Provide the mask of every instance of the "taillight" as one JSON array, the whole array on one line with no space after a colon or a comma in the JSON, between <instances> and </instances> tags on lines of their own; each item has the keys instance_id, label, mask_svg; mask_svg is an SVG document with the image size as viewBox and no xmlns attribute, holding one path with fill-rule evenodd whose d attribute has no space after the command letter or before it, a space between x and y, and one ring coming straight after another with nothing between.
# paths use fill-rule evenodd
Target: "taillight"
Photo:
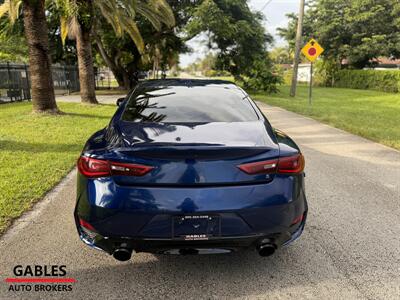
<instances>
[{"instance_id":1,"label":"taillight","mask_svg":"<svg viewBox=\"0 0 400 300\"><path fill-rule=\"evenodd\" d=\"M264 174L275 173L277 168L278 162L277 158L274 160L262 161L258 162L243 164L238 166L239 169L246 173L251 175L260 174Z\"/></svg>"},{"instance_id":2,"label":"taillight","mask_svg":"<svg viewBox=\"0 0 400 300\"><path fill-rule=\"evenodd\" d=\"M143 176L152 170L155 167L149 166L136 164L122 163L96 159L84 156L81 156L77 162L79 172L83 175L90 178L103 177L114 175L131 176Z\"/></svg>"},{"instance_id":3,"label":"taillight","mask_svg":"<svg viewBox=\"0 0 400 300\"><path fill-rule=\"evenodd\" d=\"M150 166L135 164L129 164L113 162L110 162L111 174L114 175L138 176L142 176L150 172L155 167Z\"/></svg>"},{"instance_id":4,"label":"taillight","mask_svg":"<svg viewBox=\"0 0 400 300\"><path fill-rule=\"evenodd\" d=\"M282 173L285 174L289 173L292 174L296 174L301 173L304 169L305 163L303 155L301 153L296 155L288 157L283 157L279 158L278 169L278 173Z\"/></svg>"},{"instance_id":5,"label":"taillight","mask_svg":"<svg viewBox=\"0 0 400 300\"><path fill-rule=\"evenodd\" d=\"M77 164L79 172L83 175L87 177L101 177L110 176L110 170L108 161L96 159L84 156L81 156L79 159Z\"/></svg>"},{"instance_id":6,"label":"taillight","mask_svg":"<svg viewBox=\"0 0 400 300\"><path fill-rule=\"evenodd\" d=\"M304 169L304 158L302 154L295 154L297 155L286 157L281 157L277 159L257 162L244 164L238 166L239 169L246 173L251 175L262 174L280 173L283 174L296 174L301 173Z\"/></svg>"}]
</instances>

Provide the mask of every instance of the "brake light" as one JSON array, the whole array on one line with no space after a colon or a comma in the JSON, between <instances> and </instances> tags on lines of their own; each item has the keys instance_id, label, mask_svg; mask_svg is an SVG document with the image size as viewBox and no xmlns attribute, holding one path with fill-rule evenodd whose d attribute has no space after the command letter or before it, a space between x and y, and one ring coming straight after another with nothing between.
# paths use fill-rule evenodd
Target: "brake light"
<instances>
[{"instance_id":1,"label":"brake light","mask_svg":"<svg viewBox=\"0 0 400 300\"><path fill-rule=\"evenodd\" d=\"M301 173L304 169L305 164L304 157L301 153L296 155L288 157L283 157L279 158L278 169L278 173L284 174L288 174L288 173L292 174L296 174Z\"/></svg>"},{"instance_id":2,"label":"brake light","mask_svg":"<svg viewBox=\"0 0 400 300\"><path fill-rule=\"evenodd\" d=\"M150 166L135 164L121 163L117 162L113 162L105 160L96 159L84 156L81 156L79 159L77 164L79 172L83 175L90 178L105 177L113 175L132 176L143 176L155 168Z\"/></svg>"},{"instance_id":3,"label":"brake light","mask_svg":"<svg viewBox=\"0 0 400 300\"><path fill-rule=\"evenodd\" d=\"M244 164L238 166L239 169L246 173L251 175L262 174L280 173L283 174L296 174L301 173L304 169L305 161L304 163L304 158L302 154L298 154L288 157L282 157L278 159L257 162Z\"/></svg>"},{"instance_id":4,"label":"brake light","mask_svg":"<svg viewBox=\"0 0 400 300\"><path fill-rule=\"evenodd\" d=\"M277 158L274 160L262 161L258 162L243 164L238 166L239 169L246 173L251 175L260 174L264 174L275 173L277 168L278 162Z\"/></svg>"},{"instance_id":5,"label":"brake light","mask_svg":"<svg viewBox=\"0 0 400 300\"><path fill-rule=\"evenodd\" d=\"M81 156L79 159L77 164L79 172L83 175L87 177L93 178L94 177L101 177L110 176L110 172L109 165L108 161L96 159L84 156Z\"/></svg>"},{"instance_id":6,"label":"brake light","mask_svg":"<svg viewBox=\"0 0 400 300\"><path fill-rule=\"evenodd\" d=\"M150 166L135 164L129 164L113 162L110 162L111 174L113 175L117 175L138 176L142 176L150 172L155 167Z\"/></svg>"}]
</instances>

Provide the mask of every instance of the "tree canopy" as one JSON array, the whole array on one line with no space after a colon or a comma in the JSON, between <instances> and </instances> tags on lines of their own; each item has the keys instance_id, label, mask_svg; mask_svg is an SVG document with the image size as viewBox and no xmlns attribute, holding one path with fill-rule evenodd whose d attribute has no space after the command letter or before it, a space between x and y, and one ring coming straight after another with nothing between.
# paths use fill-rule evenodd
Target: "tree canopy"
<instances>
[{"instance_id":1,"label":"tree canopy","mask_svg":"<svg viewBox=\"0 0 400 300\"><path fill-rule=\"evenodd\" d=\"M9 26L8 20L2 17L0 20L0 62L19 62L28 63L28 48L25 39L23 35L23 25L22 20L18 20L18 22L13 26Z\"/></svg>"},{"instance_id":2,"label":"tree canopy","mask_svg":"<svg viewBox=\"0 0 400 300\"><path fill-rule=\"evenodd\" d=\"M229 71L232 75L238 78L249 74L257 61L264 59L267 48L267 44L272 42L272 36L266 33L262 23L263 17L262 13L251 11L246 0L205 0L192 10L192 18L190 19L186 28L188 40L202 33L207 35L209 39L208 48L217 50L217 58L216 63L218 68Z\"/></svg>"},{"instance_id":3,"label":"tree canopy","mask_svg":"<svg viewBox=\"0 0 400 300\"><path fill-rule=\"evenodd\" d=\"M111 26L99 18L95 25L96 30L94 35L95 47L99 60L103 61L113 72L118 82L121 87L129 88L131 84L129 80L134 72L141 70L148 70L152 68L155 61L158 65L158 68L165 69L177 64L179 59L179 54L188 51L183 39L179 34L182 30L190 16L189 12L196 1L189 1L169 0L168 3L174 15L175 23L174 27L164 25L159 28L154 27L152 23L146 16L138 15L136 18L136 22L141 34L143 40L144 48L142 52L128 35L116 36Z\"/></svg>"},{"instance_id":4,"label":"tree canopy","mask_svg":"<svg viewBox=\"0 0 400 300\"><path fill-rule=\"evenodd\" d=\"M372 59L382 56L389 57L400 57L400 3L396 0L361 0L357 1L337 0L313 0L309 4L305 14L305 18L303 32L304 42L311 37L315 37L325 49L323 56L328 59L341 63L345 59L352 68L362 68L371 63ZM281 36L286 39L291 47L293 47L297 17L295 14L288 15L290 21L287 27L278 29Z\"/></svg>"}]
</instances>

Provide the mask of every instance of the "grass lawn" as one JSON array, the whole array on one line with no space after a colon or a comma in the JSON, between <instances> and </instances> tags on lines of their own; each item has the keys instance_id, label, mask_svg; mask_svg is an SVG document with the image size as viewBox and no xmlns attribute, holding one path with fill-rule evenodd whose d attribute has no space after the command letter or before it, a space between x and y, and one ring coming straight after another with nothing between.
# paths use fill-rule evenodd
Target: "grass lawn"
<instances>
[{"instance_id":1,"label":"grass lawn","mask_svg":"<svg viewBox=\"0 0 400 300\"><path fill-rule=\"evenodd\" d=\"M0 233L2 233L12 220L31 207L33 203L41 198L71 170L86 140L91 134L107 125L111 116L116 109L115 105L106 105L92 106L75 103L59 103L59 107L66 114L59 116L39 116L31 114L32 104L27 102L0 105L0 226Z\"/></svg>"},{"instance_id":2,"label":"grass lawn","mask_svg":"<svg viewBox=\"0 0 400 300\"><path fill-rule=\"evenodd\" d=\"M293 98L289 97L289 86L282 86L279 93L274 95L253 94L252 98L274 106L278 106L288 110L308 116L333 126L400 150L400 94L395 94L364 90L333 88L313 88L313 102L311 106L308 105L308 88L303 85L298 87L297 97Z\"/></svg>"}]
</instances>

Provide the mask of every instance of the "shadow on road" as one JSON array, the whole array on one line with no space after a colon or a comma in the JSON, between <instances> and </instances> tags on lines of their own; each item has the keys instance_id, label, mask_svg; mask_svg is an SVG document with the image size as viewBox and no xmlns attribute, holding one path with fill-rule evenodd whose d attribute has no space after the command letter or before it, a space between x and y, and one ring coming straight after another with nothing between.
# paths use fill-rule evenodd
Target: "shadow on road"
<instances>
[{"instance_id":1,"label":"shadow on road","mask_svg":"<svg viewBox=\"0 0 400 300\"><path fill-rule=\"evenodd\" d=\"M255 251L251 250L222 255L182 256L175 256L139 254L140 258L134 256L132 261L125 263L114 262L108 265L93 266L79 270L76 274L68 274L76 277L78 283L74 289L79 290L90 285L92 293L101 295L101 291L111 290L118 293L122 290L125 295L134 296L159 297L163 295L168 298L178 294L181 298L186 294L190 297L220 297L245 296L261 294L287 287L310 284L310 277L302 276L299 258L300 248L295 249L290 247L282 249L273 256L266 258L259 257Z\"/></svg>"}]
</instances>

